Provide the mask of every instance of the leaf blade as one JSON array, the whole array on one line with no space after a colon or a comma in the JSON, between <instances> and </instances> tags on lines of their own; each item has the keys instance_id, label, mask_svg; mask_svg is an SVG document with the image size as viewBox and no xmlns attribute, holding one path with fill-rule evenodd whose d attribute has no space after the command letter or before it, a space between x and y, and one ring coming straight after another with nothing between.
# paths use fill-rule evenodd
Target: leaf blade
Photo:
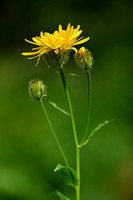
<instances>
[{"instance_id":1,"label":"leaf blade","mask_svg":"<svg viewBox=\"0 0 133 200\"><path fill-rule=\"evenodd\" d=\"M74 188L78 187L79 183L79 181L76 173L71 167L67 166L63 166L59 164L58 164L55 169L54 172L55 172L59 171L61 175L62 180L63 180L66 185L70 185L74 187Z\"/></svg>"},{"instance_id":2,"label":"leaf blade","mask_svg":"<svg viewBox=\"0 0 133 200\"><path fill-rule=\"evenodd\" d=\"M66 75L78 77L78 75L73 73L69 73Z\"/></svg>"},{"instance_id":3,"label":"leaf blade","mask_svg":"<svg viewBox=\"0 0 133 200\"><path fill-rule=\"evenodd\" d=\"M52 196L56 196L57 197L61 200L70 200L70 199L57 190L58 191L56 191L52 193Z\"/></svg>"},{"instance_id":4,"label":"leaf blade","mask_svg":"<svg viewBox=\"0 0 133 200\"><path fill-rule=\"evenodd\" d=\"M49 101L50 104L55 108L65 114L69 116L70 116L70 114L58 106L57 107L56 103Z\"/></svg>"},{"instance_id":5,"label":"leaf blade","mask_svg":"<svg viewBox=\"0 0 133 200\"><path fill-rule=\"evenodd\" d=\"M109 121L105 120L104 122L97 125L96 128L95 128L90 132L88 136L83 143L78 146L80 147L85 146L88 142L91 137L98 131L103 127L110 123L112 121Z\"/></svg>"}]
</instances>

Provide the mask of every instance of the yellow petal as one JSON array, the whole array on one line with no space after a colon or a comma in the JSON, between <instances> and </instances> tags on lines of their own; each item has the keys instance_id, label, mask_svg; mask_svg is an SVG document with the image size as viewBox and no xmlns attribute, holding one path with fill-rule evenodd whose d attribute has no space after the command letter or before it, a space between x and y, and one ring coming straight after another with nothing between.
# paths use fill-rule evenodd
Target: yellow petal
<instances>
[{"instance_id":1,"label":"yellow petal","mask_svg":"<svg viewBox=\"0 0 133 200\"><path fill-rule=\"evenodd\" d=\"M39 57L39 55L35 55L37 56L30 57L28 58L29 60Z\"/></svg>"},{"instance_id":2,"label":"yellow petal","mask_svg":"<svg viewBox=\"0 0 133 200\"><path fill-rule=\"evenodd\" d=\"M80 34L81 36L82 30L81 30L76 33L74 35L75 39L77 36L78 38Z\"/></svg>"},{"instance_id":3,"label":"yellow petal","mask_svg":"<svg viewBox=\"0 0 133 200\"><path fill-rule=\"evenodd\" d=\"M41 38L37 37L32 37L32 39L37 45L41 45L42 43Z\"/></svg>"},{"instance_id":4,"label":"yellow petal","mask_svg":"<svg viewBox=\"0 0 133 200\"><path fill-rule=\"evenodd\" d=\"M80 29L80 25L78 25L76 29L78 31Z\"/></svg>"},{"instance_id":5,"label":"yellow petal","mask_svg":"<svg viewBox=\"0 0 133 200\"><path fill-rule=\"evenodd\" d=\"M78 45L86 42L91 38L89 37L86 38L81 40L75 43L74 44L74 45Z\"/></svg>"},{"instance_id":6,"label":"yellow petal","mask_svg":"<svg viewBox=\"0 0 133 200\"><path fill-rule=\"evenodd\" d=\"M58 36L58 31L57 30L52 34L56 37Z\"/></svg>"},{"instance_id":7,"label":"yellow petal","mask_svg":"<svg viewBox=\"0 0 133 200\"><path fill-rule=\"evenodd\" d=\"M37 67L38 63L39 63L40 59L41 56L40 55L37 59L37 62L35 66Z\"/></svg>"},{"instance_id":8,"label":"yellow petal","mask_svg":"<svg viewBox=\"0 0 133 200\"><path fill-rule=\"evenodd\" d=\"M63 31L62 30L62 25L59 25L59 32Z\"/></svg>"},{"instance_id":9,"label":"yellow petal","mask_svg":"<svg viewBox=\"0 0 133 200\"><path fill-rule=\"evenodd\" d=\"M26 39L25 40L25 41L32 44L37 45L35 42L30 41Z\"/></svg>"},{"instance_id":10,"label":"yellow petal","mask_svg":"<svg viewBox=\"0 0 133 200\"><path fill-rule=\"evenodd\" d=\"M32 50L38 50L42 48L42 47L39 46L39 47L32 48Z\"/></svg>"},{"instance_id":11,"label":"yellow petal","mask_svg":"<svg viewBox=\"0 0 133 200\"><path fill-rule=\"evenodd\" d=\"M70 48L73 49L77 54L77 49L74 47Z\"/></svg>"},{"instance_id":12,"label":"yellow petal","mask_svg":"<svg viewBox=\"0 0 133 200\"><path fill-rule=\"evenodd\" d=\"M22 55L26 56L35 55L39 53L37 52L23 52Z\"/></svg>"},{"instance_id":13,"label":"yellow petal","mask_svg":"<svg viewBox=\"0 0 133 200\"><path fill-rule=\"evenodd\" d=\"M71 24L69 23L67 27L66 32L69 31L70 27Z\"/></svg>"},{"instance_id":14,"label":"yellow petal","mask_svg":"<svg viewBox=\"0 0 133 200\"><path fill-rule=\"evenodd\" d=\"M44 37L42 30L40 33L40 37L43 38L43 35Z\"/></svg>"},{"instance_id":15,"label":"yellow petal","mask_svg":"<svg viewBox=\"0 0 133 200\"><path fill-rule=\"evenodd\" d=\"M57 55L59 53L59 49L55 49L54 51Z\"/></svg>"}]
</instances>

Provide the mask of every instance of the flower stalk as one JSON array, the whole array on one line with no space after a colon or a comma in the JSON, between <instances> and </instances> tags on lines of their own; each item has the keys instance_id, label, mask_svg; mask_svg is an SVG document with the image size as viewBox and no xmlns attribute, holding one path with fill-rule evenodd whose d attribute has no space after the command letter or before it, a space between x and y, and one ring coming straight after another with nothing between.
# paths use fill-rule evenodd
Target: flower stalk
<instances>
[{"instance_id":1,"label":"flower stalk","mask_svg":"<svg viewBox=\"0 0 133 200\"><path fill-rule=\"evenodd\" d=\"M61 146L55 133L52 126L47 113L44 105L42 99L40 99L40 103L42 107L43 111L44 114L46 118L49 125L51 131L55 139L58 146L63 157L64 161L67 167L68 165L68 163L64 153Z\"/></svg>"},{"instance_id":2,"label":"flower stalk","mask_svg":"<svg viewBox=\"0 0 133 200\"><path fill-rule=\"evenodd\" d=\"M88 86L88 108L87 115L86 128L84 136L80 144L81 147L84 143L87 137L89 128L90 117L91 105L91 77L90 70L88 70L86 71Z\"/></svg>"},{"instance_id":3,"label":"flower stalk","mask_svg":"<svg viewBox=\"0 0 133 200\"><path fill-rule=\"evenodd\" d=\"M80 200L80 150L78 142L77 134L76 129L74 117L72 106L69 93L67 86L67 85L64 73L63 68L64 67L60 66L60 72L61 78L63 85L66 96L67 102L69 107L71 120L72 126L74 137L76 152L76 167L77 175L79 182L79 184L77 188L76 189L76 200Z\"/></svg>"}]
</instances>

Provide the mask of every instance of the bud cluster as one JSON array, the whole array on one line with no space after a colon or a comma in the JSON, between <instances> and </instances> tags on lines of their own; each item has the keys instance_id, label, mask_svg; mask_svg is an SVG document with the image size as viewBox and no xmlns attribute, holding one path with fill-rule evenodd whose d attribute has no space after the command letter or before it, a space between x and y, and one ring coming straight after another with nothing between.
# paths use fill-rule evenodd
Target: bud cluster
<instances>
[{"instance_id":1,"label":"bud cluster","mask_svg":"<svg viewBox=\"0 0 133 200\"><path fill-rule=\"evenodd\" d=\"M44 85L43 81L39 80L31 80L29 83L28 91L29 91L30 96L34 99L40 100L41 99L45 96L47 96L47 92L46 89L47 89L46 85Z\"/></svg>"}]
</instances>

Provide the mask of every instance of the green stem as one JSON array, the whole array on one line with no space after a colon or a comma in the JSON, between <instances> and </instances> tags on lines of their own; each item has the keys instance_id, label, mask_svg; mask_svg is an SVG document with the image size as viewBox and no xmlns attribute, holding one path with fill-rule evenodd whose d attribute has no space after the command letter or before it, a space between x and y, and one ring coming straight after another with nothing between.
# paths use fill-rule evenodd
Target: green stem
<instances>
[{"instance_id":1,"label":"green stem","mask_svg":"<svg viewBox=\"0 0 133 200\"><path fill-rule=\"evenodd\" d=\"M76 189L76 200L80 200L80 148L77 148L76 151L76 158L77 164L76 162L77 166L77 175L79 182L79 184L77 188Z\"/></svg>"},{"instance_id":2,"label":"green stem","mask_svg":"<svg viewBox=\"0 0 133 200\"><path fill-rule=\"evenodd\" d=\"M76 162L77 172L77 176L79 180L79 185L76 189L76 200L80 200L80 151L78 141L76 130L75 122L73 113L72 106L69 93L67 86L66 81L64 74L63 68L61 66L60 69L60 73L64 89L66 95L67 101L69 108L70 112L71 120L73 131L75 143L76 151Z\"/></svg>"},{"instance_id":3,"label":"green stem","mask_svg":"<svg viewBox=\"0 0 133 200\"><path fill-rule=\"evenodd\" d=\"M88 135L89 125L90 118L91 104L91 79L90 70L87 70L86 75L87 75L88 87L88 109L87 118L87 122L86 127L85 134L80 144L81 147L84 143Z\"/></svg>"},{"instance_id":4,"label":"green stem","mask_svg":"<svg viewBox=\"0 0 133 200\"><path fill-rule=\"evenodd\" d=\"M48 116L44 105L42 99L40 99L40 101L43 111L48 123L52 133L55 139L60 150L66 164L67 167L68 165L68 163L64 153L61 146L55 133L51 124Z\"/></svg>"}]
</instances>

